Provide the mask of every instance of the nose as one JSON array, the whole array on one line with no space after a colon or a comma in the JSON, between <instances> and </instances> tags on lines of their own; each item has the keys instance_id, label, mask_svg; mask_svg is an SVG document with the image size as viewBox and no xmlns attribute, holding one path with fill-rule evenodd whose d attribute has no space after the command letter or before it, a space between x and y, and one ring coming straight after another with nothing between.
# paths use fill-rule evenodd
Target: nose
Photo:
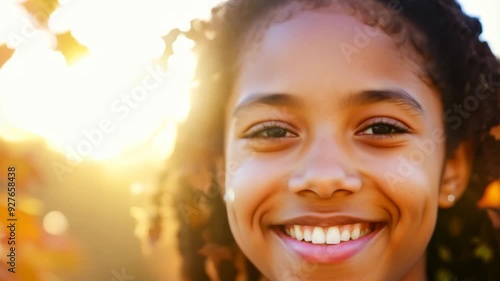
<instances>
[{"instance_id":1,"label":"nose","mask_svg":"<svg viewBox=\"0 0 500 281\"><path fill-rule=\"evenodd\" d=\"M335 194L349 194L354 193L360 190L362 185L362 180L359 174L347 166L353 166L349 162L349 154L345 151L331 139L327 140L324 139L312 144L308 150L304 153L303 160L297 163L297 167L289 179L289 189L293 192L299 195L308 196L313 195L322 199L327 199L331 197Z\"/></svg>"}]
</instances>

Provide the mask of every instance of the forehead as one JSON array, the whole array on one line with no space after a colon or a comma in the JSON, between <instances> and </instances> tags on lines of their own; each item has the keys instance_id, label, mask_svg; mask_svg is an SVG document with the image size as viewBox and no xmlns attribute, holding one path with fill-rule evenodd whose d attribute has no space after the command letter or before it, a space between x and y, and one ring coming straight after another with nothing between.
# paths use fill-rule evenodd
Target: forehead
<instances>
[{"instance_id":1,"label":"forehead","mask_svg":"<svg viewBox=\"0 0 500 281\"><path fill-rule=\"evenodd\" d=\"M378 33L385 33L390 35L394 42L400 47L399 51L408 57L412 58L416 65L423 64L425 61L421 55L422 49L427 43L427 37L415 26L402 16L403 7L399 1L388 1L385 5L375 0L313 0L311 1L279 1L286 4L278 4L273 7L260 11L258 15L251 19L243 29L241 38L237 44L240 56L235 60L237 68L241 60L244 55L258 50L263 37L268 30L275 25L289 21L306 12L321 13L325 15L343 15L352 17L365 24L364 29L359 31L356 38L351 38L356 48L365 48L365 41L368 41ZM325 31L316 29L312 32L320 32ZM419 46L415 49L415 43Z\"/></svg>"},{"instance_id":2,"label":"forehead","mask_svg":"<svg viewBox=\"0 0 500 281\"><path fill-rule=\"evenodd\" d=\"M387 77L410 79L420 78L420 65L407 55L408 50L399 45L394 39L379 29L366 25L355 16L339 10L335 11L329 10L307 10L295 12L293 16L283 21L275 22L268 26L259 39L248 46L246 51L242 53L240 65L240 76L235 86L255 92L274 90L279 91L284 82L292 84L298 92L301 86L308 87L307 91L311 92L311 84L323 89L335 85L337 91L352 90L352 85L359 84L360 80L370 83L372 89L378 83L384 83L383 79ZM305 70L315 73L308 75ZM265 84L265 89L258 89ZM340 89L344 85L347 89Z\"/></svg>"}]
</instances>

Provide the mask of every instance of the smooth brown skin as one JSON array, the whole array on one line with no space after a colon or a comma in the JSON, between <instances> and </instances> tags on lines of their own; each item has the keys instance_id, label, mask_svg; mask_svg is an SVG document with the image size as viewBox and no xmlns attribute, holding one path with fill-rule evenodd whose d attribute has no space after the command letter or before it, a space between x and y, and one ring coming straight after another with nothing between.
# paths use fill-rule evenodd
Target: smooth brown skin
<instances>
[{"instance_id":1,"label":"smooth brown skin","mask_svg":"<svg viewBox=\"0 0 500 281\"><path fill-rule=\"evenodd\" d=\"M243 252L270 280L425 280L425 251L435 226L438 207L450 207L453 203L445 200L450 193L459 198L468 181L469 163L463 144L452 159L445 160L445 148L443 140L435 141L434 133L443 131L442 110L439 94L417 76L414 62L408 61L392 38L382 32L370 38L370 43L348 61L339 46L343 41L352 44L356 27L363 29L365 25L355 18L339 13L312 11L302 11L286 21L272 24L264 34L260 43L249 46L242 59L242 67L227 113L226 142L225 146L226 194L234 194L234 200L227 200L227 212L232 233ZM385 223L385 227L361 252L345 262L333 264L308 264L288 249L270 228L292 218L304 215L347 215ZM403 90L421 106L421 110L411 109L411 105L390 101L365 101L360 104L356 98L362 90ZM402 175L398 182L387 181L388 172L397 172L403 158L408 160L412 152L423 150L416 143L428 140L435 144L434 152L425 154L422 164L413 165L413 173ZM410 132L390 135L373 135L373 128L368 128L375 121L404 124ZM262 124L282 127L287 130L283 137L250 139L245 136L262 128ZM244 102L257 97L268 96L274 93L282 93L289 98L275 100L273 104L251 104Z\"/></svg>"}]
</instances>

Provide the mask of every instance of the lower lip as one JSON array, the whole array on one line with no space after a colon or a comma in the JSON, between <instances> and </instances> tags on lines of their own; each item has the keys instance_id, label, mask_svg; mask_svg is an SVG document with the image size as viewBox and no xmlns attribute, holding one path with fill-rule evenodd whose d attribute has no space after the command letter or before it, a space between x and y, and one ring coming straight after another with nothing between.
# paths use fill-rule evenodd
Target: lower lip
<instances>
[{"instance_id":1,"label":"lower lip","mask_svg":"<svg viewBox=\"0 0 500 281\"><path fill-rule=\"evenodd\" d=\"M349 259L363 250L382 229L378 228L367 235L355 240L351 240L334 245L320 244L314 244L307 242L297 240L287 235L280 230L275 231L278 235L285 243L287 247L299 255L305 261L317 263L338 263Z\"/></svg>"}]
</instances>

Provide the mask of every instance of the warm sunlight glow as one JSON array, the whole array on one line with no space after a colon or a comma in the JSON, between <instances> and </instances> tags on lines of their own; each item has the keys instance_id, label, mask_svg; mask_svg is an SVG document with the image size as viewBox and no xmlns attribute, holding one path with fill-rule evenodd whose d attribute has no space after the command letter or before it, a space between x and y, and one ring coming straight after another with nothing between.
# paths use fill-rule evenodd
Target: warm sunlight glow
<instances>
[{"instance_id":1,"label":"warm sunlight glow","mask_svg":"<svg viewBox=\"0 0 500 281\"><path fill-rule=\"evenodd\" d=\"M186 29L193 18L207 18L211 7L223 1L218 0L160 1L153 0L137 1L60 0L60 5L50 16L47 31L35 24L29 14L17 3L0 3L0 42L18 40L8 46L19 47L11 58L0 70L0 132L5 139L18 140L35 135L46 139L50 145L65 155L74 154L80 159L107 159L119 156L122 152L152 141L154 145L149 149L157 155L169 155L175 138L175 123L168 123L159 134L157 129L169 119L175 122L185 119L190 107L188 95L197 58L190 52L194 42L180 36L173 45L174 53L169 59L167 74L154 61L166 50L162 37L175 28ZM70 31L73 37L88 49L88 54L69 66L62 54L56 49L57 39L49 31L59 35Z\"/></svg>"},{"instance_id":2,"label":"warm sunlight glow","mask_svg":"<svg viewBox=\"0 0 500 281\"><path fill-rule=\"evenodd\" d=\"M152 146L151 148L158 161L165 159L172 153L174 147L174 143L176 136L177 131L176 128L176 124L173 122L169 122L166 126L159 131L154 137L152 141Z\"/></svg>"},{"instance_id":3,"label":"warm sunlight glow","mask_svg":"<svg viewBox=\"0 0 500 281\"><path fill-rule=\"evenodd\" d=\"M189 92L192 86L192 82L196 63L196 58L190 49L195 45L193 41L189 40L183 36L180 36L173 44L174 55L169 59L168 64L167 82L166 85L165 92L172 96L171 103L166 108L167 111L172 113L174 119L179 121L185 118L190 108L189 97Z\"/></svg>"},{"instance_id":4,"label":"warm sunlight glow","mask_svg":"<svg viewBox=\"0 0 500 281\"><path fill-rule=\"evenodd\" d=\"M0 133L6 140L18 140L38 136L48 141L49 145L67 156L71 154L80 159L108 159L117 157L128 151L148 143L154 144L145 155L169 156L175 139L175 123L184 119L190 108L188 94L191 88L196 59L191 50L193 42L182 36L175 41L173 47L174 54L169 58L167 73L156 63L166 49L162 37L175 27L186 31L193 18L210 18L210 8L225 0L147 0L141 1L101 0L59 0L60 5L48 18L47 28L35 24L34 20L21 5L21 1L0 1L0 45L5 44L16 52L0 69ZM494 0L487 0L487 6L471 0L462 0L466 9L475 14L481 13L485 29L484 37L499 49L498 36L498 19L488 7L499 7ZM80 44L89 51L71 64L59 49L59 37L69 33ZM157 128L163 128L160 135Z\"/></svg>"}]
</instances>

